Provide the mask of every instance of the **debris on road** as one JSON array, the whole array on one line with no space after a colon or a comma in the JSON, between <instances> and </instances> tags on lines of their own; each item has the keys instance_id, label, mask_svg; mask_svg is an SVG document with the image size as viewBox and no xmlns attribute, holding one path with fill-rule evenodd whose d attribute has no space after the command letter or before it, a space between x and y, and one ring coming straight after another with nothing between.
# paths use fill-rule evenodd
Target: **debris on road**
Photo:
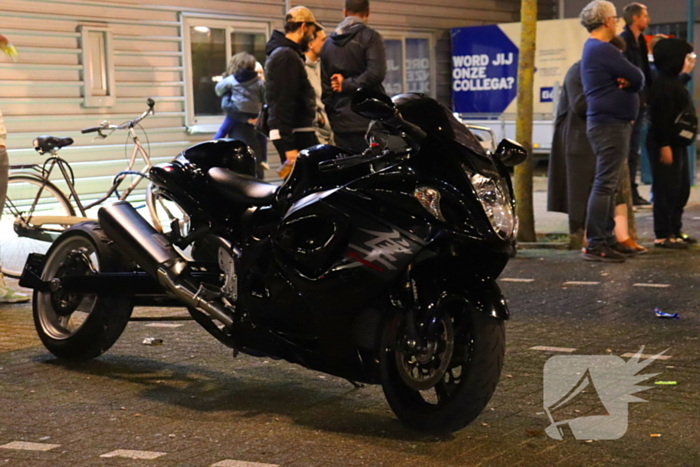
<instances>
[{"instance_id":1,"label":"debris on road","mask_svg":"<svg viewBox=\"0 0 700 467\"><path fill-rule=\"evenodd\" d=\"M653 309L656 316L656 317L666 319L680 319L680 316L676 313L670 313L662 312L660 308L657 307Z\"/></svg>"},{"instance_id":2,"label":"debris on road","mask_svg":"<svg viewBox=\"0 0 700 467\"><path fill-rule=\"evenodd\" d=\"M162 345L163 343L163 339L150 337L149 338L145 338L143 341L143 345L151 345L149 346Z\"/></svg>"}]
</instances>

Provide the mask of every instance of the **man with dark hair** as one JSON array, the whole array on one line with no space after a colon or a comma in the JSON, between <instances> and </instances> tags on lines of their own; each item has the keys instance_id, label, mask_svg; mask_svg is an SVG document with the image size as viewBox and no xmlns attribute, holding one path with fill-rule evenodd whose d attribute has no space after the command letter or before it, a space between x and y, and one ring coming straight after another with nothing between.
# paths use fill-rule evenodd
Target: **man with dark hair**
<instances>
[{"instance_id":1,"label":"man with dark hair","mask_svg":"<svg viewBox=\"0 0 700 467\"><path fill-rule=\"evenodd\" d=\"M344 19L323 46L321 53L323 100L332 128L336 145L357 153L362 152L367 146L364 138L370 121L354 113L349 106L358 88L362 87L384 92L383 83L386 73L386 53L382 36L376 31L366 25L370 12L368 0L345 0Z\"/></svg>"},{"instance_id":2,"label":"man with dark hair","mask_svg":"<svg viewBox=\"0 0 700 467\"><path fill-rule=\"evenodd\" d=\"M613 4L605 0L594 0L583 9L580 16L582 24L591 35L584 45L581 63L581 78L587 102L587 137L596 156L596 167L594 180L587 206L586 232L588 243L583 255L584 259L592 261L623 262L633 251L617 242L614 233L614 213L616 194L620 177L620 170L629 152L632 122L637 117L639 106L638 93L644 83L644 77L641 71L620 55L620 53L610 42L616 34L617 13Z\"/></svg>"},{"instance_id":3,"label":"man with dark hair","mask_svg":"<svg viewBox=\"0 0 700 467\"><path fill-rule=\"evenodd\" d=\"M641 131L645 119L646 105L648 98L648 93L652 83L652 75L649 63L647 45L643 33L651 22L646 6L639 3L631 3L623 8L623 17L626 25L620 36L625 40L626 46L624 54L627 59L644 73L645 79L645 85L640 92L640 106L638 115L633 125L628 162L633 203L636 207L651 204L639 195L636 180L636 175L640 159Z\"/></svg>"},{"instance_id":4,"label":"man with dark hair","mask_svg":"<svg viewBox=\"0 0 700 467\"><path fill-rule=\"evenodd\" d=\"M278 152L283 163L277 173L283 178L287 178L292 169L300 150L318 144L313 125L316 115L316 102L314 89L308 79L305 67L304 54L316 31L323 29L309 9L301 5L290 9L285 18L284 34L275 30L266 46L267 59L265 66L265 76L266 82L265 95L268 108L268 123L270 130L270 137Z\"/></svg>"}]
</instances>

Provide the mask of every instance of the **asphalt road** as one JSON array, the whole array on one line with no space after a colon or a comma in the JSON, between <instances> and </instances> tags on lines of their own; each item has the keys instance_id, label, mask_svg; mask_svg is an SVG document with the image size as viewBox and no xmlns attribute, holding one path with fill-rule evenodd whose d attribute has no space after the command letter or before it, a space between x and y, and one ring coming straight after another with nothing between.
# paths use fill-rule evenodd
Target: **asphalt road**
<instances>
[{"instance_id":1,"label":"asphalt road","mask_svg":"<svg viewBox=\"0 0 700 467\"><path fill-rule=\"evenodd\" d=\"M506 328L507 352L501 381L491 402L475 422L454 435L438 437L419 434L403 427L391 412L379 387L355 388L345 381L284 362L244 356L236 357L192 321L133 321L110 352L87 364L67 364L56 359L43 348L34 333L29 304L0 307L0 466L54 467L111 466L188 466L249 467L261 464L289 466L491 466L495 467L598 466L700 466L700 246L686 252L656 250L622 264L586 263L574 252L555 250L524 250L509 264L500 281L513 315ZM641 350L646 354L666 353L639 373L657 375L640 384L652 388L635 395L648 402L630 403L626 434L617 440L577 439L568 431L562 440L551 439L544 430L551 424L543 406L544 365L553 356L620 356ZM606 415L593 391L583 391L570 417ZM700 235L700 209L692 208L686 215L687 232ZM182 310L141 310L138 317L183 316ZM653 307L682 316L679 320L658 319ZM145 337L163 338L163 346L142 345Z\"/></svg>"}]
</instances>

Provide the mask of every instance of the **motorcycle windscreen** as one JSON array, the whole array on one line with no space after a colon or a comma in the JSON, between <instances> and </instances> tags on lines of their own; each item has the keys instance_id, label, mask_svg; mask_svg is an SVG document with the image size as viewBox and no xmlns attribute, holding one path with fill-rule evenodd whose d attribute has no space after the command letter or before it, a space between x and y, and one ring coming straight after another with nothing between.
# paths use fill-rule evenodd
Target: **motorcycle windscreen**
<instances>
[{"instance_id":1,"label":"motorcycle windscreen","mask_svg":"<svg viewBox=\"0 0 700 467\"><path fill-rule=\"evenodd\" d=\"M404 119L418 126L426 132L429 137L443 144L463 162L477 172L490 177L498 177L499 172L491 156L488 155L474 134L462 123L444 106L430 97L418 94L404 94L392 98Z\"/></svg>"}]
</instances>

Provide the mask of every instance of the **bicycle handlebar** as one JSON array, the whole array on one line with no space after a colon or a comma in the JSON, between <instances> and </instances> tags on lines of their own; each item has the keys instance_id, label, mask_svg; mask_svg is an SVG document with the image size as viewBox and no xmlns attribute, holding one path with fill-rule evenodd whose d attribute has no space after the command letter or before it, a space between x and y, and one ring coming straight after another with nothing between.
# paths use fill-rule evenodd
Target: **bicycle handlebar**
<instances>
[{"instance_id":1,"label":"bicycle handlebar","mask_svg":"<svg viewBox=\"0 0 700 467\"><path fill-rule=\"evenodd\" d=\"M113 125L106 121L97 127L82 128L81 133L85 134L87 133L98 132L105 139L107 135L102 134L101 130L111 130L113 131L122 129L131 128L137 125L148 116L155 114L154 110L155 102L151 97L147 99L148 110L144 111L139 117L119 125Z\"/></svg>"}]
</instances>

